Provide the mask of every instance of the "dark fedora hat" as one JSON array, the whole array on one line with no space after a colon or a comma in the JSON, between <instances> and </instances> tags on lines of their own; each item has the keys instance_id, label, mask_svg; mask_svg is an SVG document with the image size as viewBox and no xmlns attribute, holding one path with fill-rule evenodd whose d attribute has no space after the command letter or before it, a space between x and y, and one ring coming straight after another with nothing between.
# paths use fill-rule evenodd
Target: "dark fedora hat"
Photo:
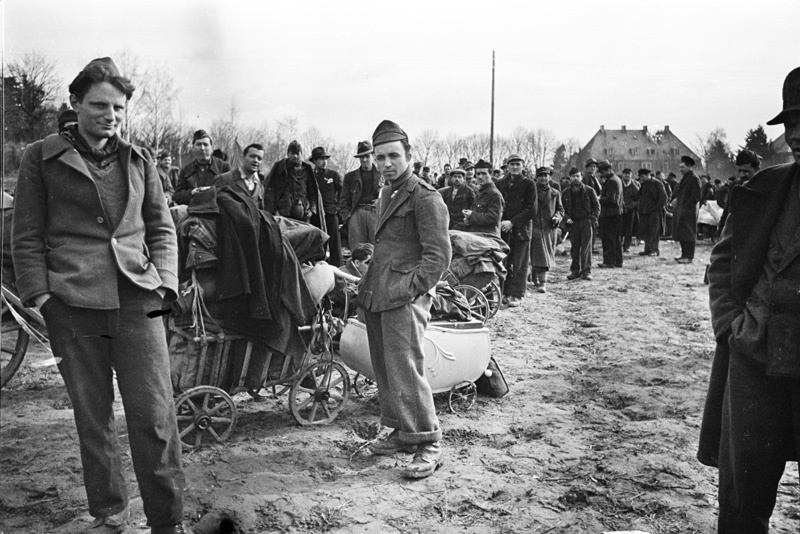
<instances>
[{"instance_id":1,"label":"dark fedora hat","mask_svg":"<svg viewBox=\"0 0 800 534\"><path fill-rule=\"evenodd\" d=\"M357 152L354 156L356 158L370 154L374 152L372 144L367 140L359 141L357 145Z\"/></svg>"},{"instance_id":2,"label":"dark fedora hat","mask_svg":"<svg viewBox=\"0 0 800 534\"><path fill-rule=\"evenodd\" d=\"M782 94L783 94L783 110L774 118L766 123L768 125L777 125L785 122L788 114L793 113L800 112L800 66L791 71L787 76L784 82Z\"/></svg>"},{"instance_id":3,"label":"dark fedora hat","mask_svg":"<svg viewBox=\"0 0 800 534\"><path fill-rule=\"evenodd\" d=\"M686 155L682 155L680 159L681 163L682 163L688 166L693 166L696 164L695 159L690 156Z\"/></svg>"},{"instance_id":4,"label":"dark fedora hat","mask_svg":"<svg viewBox=\"0 0 800 534\"><path fill-rule=\"evenodd\" d=\"M316 147L312 149L311 156L309 157L309 161L314 161L312 160L323 158L321 159L326 159L330 158L330 155L326 153L325 147Z\"/></svg>"}]
</instances>

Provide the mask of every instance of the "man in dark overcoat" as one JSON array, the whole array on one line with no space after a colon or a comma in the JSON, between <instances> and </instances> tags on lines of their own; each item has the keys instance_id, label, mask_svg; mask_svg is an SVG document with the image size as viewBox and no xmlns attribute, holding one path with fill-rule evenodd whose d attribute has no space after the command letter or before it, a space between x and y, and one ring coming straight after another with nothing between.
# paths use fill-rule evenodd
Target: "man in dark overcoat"
<instances>
[{"instance_id":1,"label":"man in dark overcoat","mask_svg":"<svg viewBox=\"0 0 800 534\"><path fill-rule=\"evenodd\" d=\"M786 142L792 150L795 162L765 169L744 184L734 187L729 200L730 214L720 240L713 249L708 274L712 323L717 343L701 430L698 458L703 464L719 467L719 533L766 534L786 461L800 459L800 299L800 210L800 67L787 75L783 90L783 111L766 124L784 124Z\"/></svg>"},{"instance_id":2,"label":"man in dark overcoat","mask_svg":"<svg viewBox=\"0 0 800 534\"><path fill-rule=\"evenodd\" d=\"M488 233L500 237L500 222L505 206L505 202L502 195L498 190L493 181L490 172L492 168L490 163L481 159L475 164L477 192L471 209L465 210L464 221L467 232Z\"/></svg>"},{"instance_id":3,"label":"man in dark overcoat","mask_svg":"<svg viewBox=\"0 0 800 534\"><path fill-rule=\"evenodd\" d=\"M701 197L701 180L693 171L695 160L689 156L682 156L679 169L682 174L682 178L673 192L672 202L673 222L673 240L679 242L681 247L681 256L674 259L679 263L693 263L697 232L697 223L699 212L699 204Z\"/></svg>"},{"instance_id":4,"label":"man in dark overcoat","mask_svg":"<svg viewBox=\"0 0 800 534\"><path fill-rule=\"evenodd\" d=\"M181 169L172 199L174 204L185 205L190 204L193 195L212 186L217 176L231 170L230 165L225 161L212 155L213 141L208 133L202 129L196 131L193 135L193 144L192 148L195 158Z\"/></svg>"},{"instance_id":5,"label":"man in dark overcoat","mask_svg":"<svg viewBox=\"0 0 800 534\"><path fill-rule=\"evenodd\" d=\"M601 209L597 196L593 188L585 184L578 168L573 167L569 172L570 186L563 191L562 198L566 228L569 232L571 248L571 259L570 274L566 276L568 280L574 280L580 277L587 281L592 280L591 271L593 235Z\"/></svg>"},{"instance_id":6,"label":"man in dark overcoat","mask_svg":"<svg viewBox=\"0 0 800 534\"><path fill-rule=\"evenodd\" d=\"M475 199L475 191L465 183L466 175L466 171L460 168L456 168L451 173L452 185L442 188L438 190L441 195L447 207L450 218L449 229L465 230L463 211L471 208Z\"/></svg>"},{"instance_id":7,"label":"man in dark overcoat","mask_svg":"<svg viewBox=\"0 0 800 534\"><path fill-rule=\"evenodd\" d=\"M362 141L357 143L357 150L355 156L360 162L359 168L345 174L340 199L340 219L343 225L347 225L348 247L351 251L358 245L362 243L374 243L375 226L377 222L378 197L384 182L380 172L374 164L373 147L369 141Z\"/></svg>"},{"instance_id":8,"label":"man in dark overcoat","mask_svg":"<svg viewBox=\"0 0 800 534\"><path fill-rule=\"evenodd\" d=\"M518 155L512 154L507 159L509 175L496 181L496 186L504 198L505 206L501 222L501 236L510 248L506 266L508 273L503 287L504 303L511 307L518 307L525 296L530 258L530 247L532 219L537 209L537 192L534 181L522 175L524 160Z\"/></svg>"},{"instance_id":9,"label":"man in dark overcoat","mask_svg":"<svg viewBox=\"0 0 800 534\"><path fill-rule=\"evenodd\" d=\"M86 532L105 534L122 532L129 516L126 477L114 417L114 376L118 386L126 416L130 452L148 525L154 534L182 533L184 478L164 325L159 312L165 299L175 300L177 289L177 243L175 231L156 168L147 150L131 145L117 135L134 88L108 57L91 61L69 86L70 102L78 117L77 125L28 146L22 159L16 191L12 247L19 297L26 306L38 306L46 323L51 347L72 404L81 454L83 478L91 515L96 519Z\"/></svg>"},{"instance_id":10,"label":"man in dark overcoat","mask_svg":"<svg viewBox=\"0 0 800 534\"><path fill-rule=\"evenodd\" d=\"M601 209L599 223L601 240L603 252L603 262L597 265L602 268L619 268L623 266L622 245L619 238L624 204L623 197L623 187L621 179L615 174L608 160L603 160L598 163L598 170L603 176L604 180L599 198Z\"/></svg>"},{"instance_id":11,"label":"man in dark overcoat","mask_svg":"<svg viewBox=\"0 0 800 534\"><path fill-rule=\"evenodd\" d=\"M342 189L342 178L339 173L327 167L330 156L323 147L315 147L312 151L309 161L314 165L314 174L322 202L321 213L324 213L326 227L329 231L330 238L327 244L329 251L329 263L337 267L342 265L341 240L339 230L339 202Z\"/></svg>"},{"instance_id":12,"label":"man in dark overcoat","mask_svg":"<svg viewBox=\"0 0 800 534\"><path fill-rule=\"evenodd\" d=\"M663 183L652 175L649 169L642 168L637 172L641 181L641 185L638 196L638 207L640 234L644 242L644 250L638 254L644 256L660 256L659 245L661 232L663 213L667 200L667 194Z\"/></svg>"},{"instance_id":13,"label":"man in dark overcoat","mask_svg":"<svg viewBox=\"0 0 800 534\"><path fill-rule=\"evenodd\" d=\"M415 451L413 461L402 470L403 477L422 478L432 475L442 462L440 442L442 436L429 382L425 375L423 341L430 314L431 299L437 283L449 265L451 254L447 209L436 189L411 173L411 148L406 133L394 122L386 120L379 124L373 135L376 162L387 183L381 191L373 257L370 266L359 287L358 299L364 309L372 365L378 387L382 425L392 428L392 433L371 446L372 453L380 455L393 455L400 451Z\"/></svg>"}]
</instances>

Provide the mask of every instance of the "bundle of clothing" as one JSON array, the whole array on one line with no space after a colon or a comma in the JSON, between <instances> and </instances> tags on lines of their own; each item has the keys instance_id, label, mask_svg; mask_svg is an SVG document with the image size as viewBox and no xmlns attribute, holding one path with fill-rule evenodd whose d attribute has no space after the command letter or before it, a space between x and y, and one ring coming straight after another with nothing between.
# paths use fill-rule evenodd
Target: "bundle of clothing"
<instances>
[{"instance_id":1,"label":"bundle of clothing","mask_svg":"<svg viewBox=\"0 0 800 534\"><path fill-rule=\"evenodd\" d=\"M456 283L472 285L480 289L489 281L499 278L501 283L507 272L504 265L504 261L510 250L507 244L500 238L492 234L468 232L450 229L449 233L452 250L452 256L450 266L447 273L447 279L451 284Z\"/></svg>"}]
</instances>

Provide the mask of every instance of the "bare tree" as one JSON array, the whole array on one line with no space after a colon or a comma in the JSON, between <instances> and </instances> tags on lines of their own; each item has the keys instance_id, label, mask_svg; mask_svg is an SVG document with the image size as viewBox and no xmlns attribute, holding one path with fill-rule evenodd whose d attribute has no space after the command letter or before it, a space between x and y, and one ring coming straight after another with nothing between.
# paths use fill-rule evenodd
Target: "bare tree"
<instances>
[{"instance_id":1,"label":"bare tree","mask_svg":"<svg viewBox=\"0 0 800 534\"><path fill-rule=\"evenodd\" d=\"M420 161L426 166L432 163L429 159L433 158L438 144L438 134L435 130L427 129L421 132L414 140L413 146L413 150L416 161Z\"/></svg>"},{"instance_id":2,"label":"bare tree","mask_svg":"<svg viewBox=\"0 0 800 534\"><path fill-rule=\"evenodd\" d=\"M128 101L125 111L125 120L120 135L129 141L133 132L140 126L139 121L142 115L140 107L143 98L143 94L147 91L145 73L141 65L139 58L126 49L116 55L115 63L120 71L121 75L129 79L136 89L133 94L132 98Z\"/></svg>"},{"instance_id":3,"label":"bare tree","mask_svg":"<svg viewBox=\"0 0 800 534\"><path fill-rule=\"evenodd\" d=\"M145 144L154 148L158 153L165 144L171 149L178 143L179 127L174 118L174 110L178 93L169 70L164 67L155 67L147 70L145 78L149 81L142 91L140 105L142 111L137 130L137 137Z\"/></svg>"},{"instance_id":4,"label":"bare tree","mask_svg":"<svg viewBox=\"0 0 800 534\"><path fill-rule=\"evenodd\" d=\"M555 138L552 132L544 129L539 128L528 132L526 139L526 151L530 159L529 164L534 168L542 167L552 160L553 153L555 149Z\"/></svg>"},{"instance_id":5,"label":"bare tree","mask_svg":"<svg viewBox=\"0 0 800 534\"><path fill-rule=\"evenodd\" d=\"M54 131L57 112L56 96L59 92L60 82L55 73L55 65L37 52L28 52L21 60L13 62L7 66L7 73L3 81L3 121L7 139L19 142L29 142L37 140Z\"/></svg>"}]
</instances>

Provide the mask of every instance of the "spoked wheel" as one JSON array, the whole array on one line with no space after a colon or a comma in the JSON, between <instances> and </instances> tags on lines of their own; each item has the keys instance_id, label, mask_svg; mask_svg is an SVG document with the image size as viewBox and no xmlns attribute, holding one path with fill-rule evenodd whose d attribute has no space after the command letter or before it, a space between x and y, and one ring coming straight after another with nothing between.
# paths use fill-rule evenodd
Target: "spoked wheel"
<instances>
[{"instance_id":1,"label":"spoked wheel","mask_svg":"<svg viewBox=\"0 0 800 534\"><path fill-rule=\"evenodd\" d=\"M224 390L211 386L200 386L188 390L179 396L176 401L176 409L179 435L185 450L190 450L199 447L204 440L218 443L227 440L235 428L238 416L238 412L233 400Z\"/></svg>"},{"instance_id":2,"label":"spoked wheel","mask_svg":"<svg viewBox=\"0 0 800 534\"><path fill-rule=\"evenodd\" d=\"M289 396L289 404L291 412L298 423L302 426L327 424L335 420L350 397L350 381L348 373L342 365L336 362L318 362L299 377L292 385Z\"/></svg>"},{"instance_id":3,"label":"spoked wheel","mask_svg":"<svg viewBox=\"0 0 800 534\"><path fill-rule=\"evenodd\" d=\"M0 330L0 342L2 346L2 351L0 357L0 388L4 387L11 379L20 367L25 355L29 342L30 336L13 317L9 310L10 305L3 297L1 306L2 326L2 330Z\"/></svg>"},{"instance_id":4,"label":"spoked wheel","mask_svg":"<svg viewBox=\"0 0 800 534\"><path fill-rule=\"evenodd\" d=\"M489 318L494 317L501 307L502 297L502 291L497 281L493 281L483 288L482 292L488 301L490 310Z\"/></svg>"},{"instance_id":5,"label":"spoked wheel","mask_svg":"<svg viewBox=\"0 0 800 534\"><path fill-rule=\"evenodd\" d=\"M448 400L448 407L452 413L459 413L467 411L475 404L477 396L477 390L474 383L465 381L458 384L452 387L449 393Z\"/></svg>"},{"instance_id":6,"label":"spoked wheel","mask_svg":"<svg viewBox=\"0 0 800 534\"><path fill-rule=\"evenodd\" d=\"M491 310L489 302L482 292L473 286L467 285L459 285L454 288L465 296L470 308L470 311L473 317L480 320L485 324L487 320L491 317Z\"/></svg>"},{"instance_id":7,"label":"spoked wheel","mask_svg":"<svg viewBox=\"0 0 800 534\"><path fill-rule=\"evenodd\" d=\"M377 392L377 385L375 381L357 373L353 379L353 389L356 394L362 398L374 396Z\"/></svg>"}]
</instances>

